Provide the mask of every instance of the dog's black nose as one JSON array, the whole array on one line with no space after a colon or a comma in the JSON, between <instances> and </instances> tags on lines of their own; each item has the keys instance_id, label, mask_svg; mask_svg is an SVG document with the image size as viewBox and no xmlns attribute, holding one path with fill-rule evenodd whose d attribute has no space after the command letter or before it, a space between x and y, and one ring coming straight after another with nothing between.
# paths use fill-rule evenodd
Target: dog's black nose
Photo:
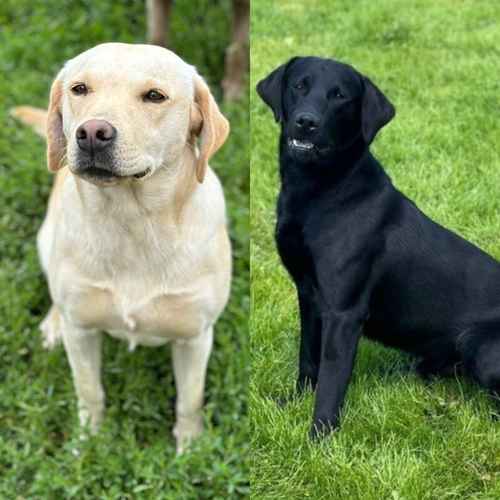
<instances>
[{"instance_id":1,"label":"dog's black nose","mask_svg":"<svg viewBox=\"0 0 500 500\"><path fill-rule=\"evenodd\" d=\"M308 112L304 112L297 115L295 120L295 124L298 130L305 132L312 132L318 128L319 124L319 117L313 114Z\"/></svg>"},{"instance_id":2,"label":"dog's black nose","mask_svg":"<svg viewBox=\"0 0 500 500\"><path fill-rule=\"evenodd\" d=\"M76 138L79 148L87 152L99 152L110 146L113 143L116 136L116 129L108 122L104 120L97 120L93 119L85 122L76 130Z\"/></svg>"}]
</instances>

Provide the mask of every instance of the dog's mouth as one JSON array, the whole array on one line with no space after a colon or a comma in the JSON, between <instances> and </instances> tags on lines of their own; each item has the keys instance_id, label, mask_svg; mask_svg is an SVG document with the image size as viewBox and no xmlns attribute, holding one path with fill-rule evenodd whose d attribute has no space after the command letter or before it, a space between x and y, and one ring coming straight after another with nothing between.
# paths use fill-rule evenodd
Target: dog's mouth
<instances>
[{"instance_id":1,"label":"dog's mouth","mask_svg":"<svg viewBox=\"0 0 500 500\"><path fill-rule=\"evenodd\" d=\"M291 153L299 159L308 159L321 157L329 154L332 150L332 146L329 144L323 145L312 142L304 139L288 138L287 144L289 149Z\"/></svg>"},{"instance_id":2,"label":"dog's mouth","mask_svg":"<svg viewBox=\"0 0 500 500\"><path fill-rule=\"evenodd\" d=\"M140 179L146 176L152 170L148 167L143 171L139 173L133 174L133 176L132 177L136 179Z\"/></svg>"},{"instance_id":3,"label":"dog's mouth","mask_svg":"<svg viewBox=\"0 0 500 500\"><path fill-rule=\"evenodd\" d=\"M80 173L86 177L90 177L104 180L113 179L117 177L114 173L109 170L101 168L94 166L87 168Z\"/></svg>"},{"instance_id":4,"label":"dog's mouth","mask_svg":"<svg viewBox=\"0 0 500 500\"><path fill-rule=\"evenodd\" d=\"M294 139L290 138L289 140L288 138L288 146L293 150L301 152L311 152L315 150L316 146L311 142L303 140Z\"/></svg>"},{"instance_id":5,"label":"dog's mouth","mask_svg":"<svg viewBox=\"0 0 500 500\"><path fill-rule=\"evenodd\" d=\"M149 167L142 171L134 174L129 175L125 175L106 169L98 167L94 165L78 172L79 175L89 180L96 182L109 183L113 183L119 180L124 179L141 179L147 176L151 171Z\"/></svg>"}]
</instances>

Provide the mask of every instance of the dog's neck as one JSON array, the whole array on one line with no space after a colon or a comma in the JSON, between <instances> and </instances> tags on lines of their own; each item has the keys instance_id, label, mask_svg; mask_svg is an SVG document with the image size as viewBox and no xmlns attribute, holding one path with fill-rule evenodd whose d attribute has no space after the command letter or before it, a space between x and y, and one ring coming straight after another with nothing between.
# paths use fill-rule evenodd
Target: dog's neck
<instances>
[{"instance_id":1,"label":"dog's neck","mask_svg":"<svg viewBox=\"0 0 500 500\"><path fill-rule=\"evenodd\" d=\"M184 208L197 187L197 182L195 174L195 156L192 148L186 147L178 161L172 164L162 166L149 177L143 180L129 179L111 186L99 186L73 175L80 202L84 211L89 214L123 217L130 221L137 217L148 215L164 216L179 223Z\"/></svg>"},{"instance_id":2,"label":"dog's neck","mask_svg":"<svg viewBox=\"0 0 500 500\"><path fill-rule=\"evenodd\" d=\"M334 161L330 164L320 165L306 165L302 163L298 163L285 154L280 157L281 175L281 192L284 200L295 200L295 206L301 206L306 210L317 205L322 199L328 198L335 201L340 210L352 205L350 201L358 199L361 195L366 196L367 191L374 194L392 182L379 163L366 147L363 151L351 152L350 161L342 162Z\"/></svg>"}]
</instances>

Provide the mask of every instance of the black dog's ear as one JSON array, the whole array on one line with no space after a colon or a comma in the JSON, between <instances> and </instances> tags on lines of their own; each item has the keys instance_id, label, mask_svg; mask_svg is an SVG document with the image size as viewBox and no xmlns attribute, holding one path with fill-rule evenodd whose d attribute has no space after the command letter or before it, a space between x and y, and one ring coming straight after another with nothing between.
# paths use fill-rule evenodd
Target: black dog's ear
<instances>
[{"instance_id":1,"label":"black dog's ear","mask_svg":"<svg viewBox=\"0 0 500 500\"><path fill-rule=\"evenodd\" d=\"M283 120L282 99L282 89L285 72L294 60L295 61L298 57L294 57L284 64L280 66L273 71L265 78L258 83L256 88L258 94L261 98L272 110L276 121L279 122Z\"/></svg>"},{"instance_id":2,"label":"black dog's ear","mask_svg":"<svg viewBox=\"0 0 500 500\"><path fill-rule=\"evenodd\" d=\"M362 132L365 143L370 144L379 130L393 118L395 114L395 109L391 102L386 97L367 77L363 77L364 91L362 102L361 118L362 124Z\"/></svg>"}]
</instances>

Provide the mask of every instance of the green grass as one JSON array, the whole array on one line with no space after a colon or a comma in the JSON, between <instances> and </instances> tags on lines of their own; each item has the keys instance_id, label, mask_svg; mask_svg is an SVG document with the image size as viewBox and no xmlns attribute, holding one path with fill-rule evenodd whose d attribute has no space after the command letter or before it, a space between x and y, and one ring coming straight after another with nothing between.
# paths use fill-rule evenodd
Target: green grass
<instances>
[{"instance_id":1,"label":"green grass","mask_svg":"<svg viewBox=\"0 0 500 500\"><path fill-rule=\"evenodd\" d=\"M248 466L247 383L249 371L248 332L248 103L244 101L222 107L232 124L230 140L211 162L225 186L235 261L231 301L216 328L216 340L207 378L206 432L187 454L176 459L174 440L171 431L174 420L174 388L169 349L141 348L130 354L125 343L106 338L103 380L107 393L107 417L99 436L82 443L78 438L76 399L66 357L62 347L50 353L43 350L38 325L49 306L49 296L36 257L35 234L42 220L51 183L45 162L45 143L8 116L9 107L27 103L46 107L51 80L65 60L94 45L106 41L143 42L145 34L144 2L98 2L86 0L4 0L0 7L0 249L0 498L38 499L107 499L144 498L159 499L240 498L248 493ZM229 39L230 1L176 2L172 22L172 48L192 64L209 80L220 101L224 51Z\"/></svg>"},{"instance_id":2,"label":"green grass","mask_svg":"<svg viewBox=\"0 0 500 500\"><path fill-rule=\"evenodd\" d=\"M251 40L251 270L252 292L251 329L252 375L250 391L250 417L252 430L251 481L253 498L260 499L500 499L500 426L488 397L476 386L464 381L451 380L425 384L413 374L410 357L363 340L348 395L341 430L316 446L309 443L306 436L311 421L313 396L309 394L284 406L277 403L293 390L296 374L299 329L295 290L276 254L273 238L276 198L278 190L277 159L278 128L270 111L254 92L256 82L293 55L321 55L347 61L372 78L398 108L396 118L378 137L373 150L397 185L429 215L500 259L500 82L499 77L500 3L494 0L423 0L408 2L397 0L277 1L253 0Z\"/></svg>"}]
</instances>

